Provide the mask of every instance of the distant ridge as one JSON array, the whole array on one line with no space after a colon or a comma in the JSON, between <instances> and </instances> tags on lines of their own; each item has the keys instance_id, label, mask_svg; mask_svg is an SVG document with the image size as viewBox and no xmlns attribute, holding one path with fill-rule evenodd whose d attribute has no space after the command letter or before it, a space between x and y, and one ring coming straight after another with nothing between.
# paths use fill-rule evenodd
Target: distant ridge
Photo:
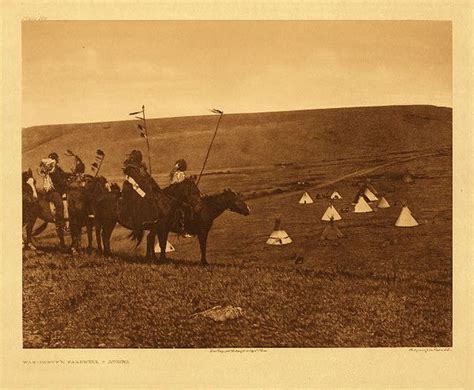
<instances>
[{"instance_id":1,"label":"distant ridge","mask_svg":"<svg viewBox=\"0 0 474 390\"><path fill-rule=\"evenodd\" d=\"M290 162L300 162L354 156L379 156L391 151L450 147L452 138L452 108L426 105L404 106L348 107L290 111L234 114L224 114L208 165L209 169ZM38 126L22 129L23 167L37 167L39 159L54 150L62 154L65 149L71 149L82 157L86 163L92 161L97 148L103 149L106 154L103 170L104 175L118 173L126 153L135 148L145 150L143 139L139 137L136 120ZM179 158L186 158L192 168L200 167L217 120L216 115L204 115L167 118L149 119L148 123L154 171L165 172Z\"/></svg>"}]
</instances>

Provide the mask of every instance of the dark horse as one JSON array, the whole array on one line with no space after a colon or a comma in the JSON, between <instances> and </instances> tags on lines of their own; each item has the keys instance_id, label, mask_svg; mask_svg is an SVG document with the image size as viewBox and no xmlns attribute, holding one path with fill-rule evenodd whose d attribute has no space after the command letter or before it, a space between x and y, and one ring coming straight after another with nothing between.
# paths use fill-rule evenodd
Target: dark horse
<instances>
[{"instance_id":1,"label":"dark horse","mask_svg":"<svg viewBox=\"0 0 474 390\"><path fill-rule=\"evenodd\" d=\"M154 248L157 234L161 248L160 261L166 261L165 249L169 231L180 234L189 233L198 236L201 249L201 262L207 265L206 252L207 237L214 220L226 210L230 210L243 215L249 215L249 208L242 199L240 195L230 190L226 190L221 193L209 196L202 199L198 196L201 203L198 211L193 211L190 201L199 191L193 180L186 180L182 183L161 190L156 184L151 185L147 178L137 176L133 179L125 182L121 194L117 187L111 191L104 191L105 185L99 178L86 185L87 193L94 199L96 235L100 230L105 254L110 254L110 236L117 222L126 228L132 231L130 237L137 241L137 246L142 241L144 231L148 230L146 258L152 260L156 260ZM98 245L100 251L100 237L97 237Z\"/></svg>"},{"instance_id":2,"label":"dark horse","mask_svg":"<svg viewBox=\"0 0 474 390\"><path fill-rule=\"evenodd\" d=\"M191 199L198 189L193 180L188 179L177 185L173 185L164 189L164 193L177 202L168 202L169 206L163 216L153 227L148 237L147 247L154 248L154 233L158 236L159 244L161 249L160 256L160 261L166 261L166 255L165 250L169 232L180 233L185 232L198 237L201 251L201 264L208 264L206 254L207 241L209 232L212 227L214 220L222 214L225 210L229 210L245 216L249 215L250 209L239 194L229 189L224 190L223 192L200 198L196 204L196 199ZM175 217L176 214L183 205L181 199L186 199L185 204L193 203L193 210L190 211L185 208L184 217L184 230Z\"/></svg>"},{"instance_id":3,"label":"dark horse","mask_svg":"<svg viewBox=\"0 0 474 390\"><path fill-rule=\"evenodd\" d=\"M98 252L107 256L111 254L110 239L117 222L129 230L142 240L144 230L151 230L152 225L163 218L163 209L168 210L176 201L165 195L157 185L150 185L149 178L136 176L136 189L133 188L129 181L125 181L122 192L116 183L109 184L105 178L99 177L88 180L84 190L86 202L94 217L94 223ZM154 255L153 243L147 246L147 258L152 259ZM138 188L147 195L141 196L136 192Z\"/></svg>"},{"instance_id":4,"label":"dark horse","mask_svg":"<svg viewBox=\"0 0 474 390\"><path fill-rule=\"evenodd\" d=\"M81 243L82 227L86 226L88 241L87 252L92 254L93 219L89 217L89 206L85 188L87 181L92 179L92 176L87 177L85 182L76 180L74 176L70 176L67 181L66 192L67 197L71 239L71 250L74 255L81 249Z\"/></svg>"},{"instance_id":5,"label":"dark horse","mask_svg":"<svg viewBox=\"0 0 474 390\"><path fill-rule=\"evenodd\" d=\"M39 234L44 231L48 224L49 223L54 223L54 216L51 210L49 202L43 192L38 192L36 188L36 181L33 176L31 169L27 171L22 171L22 226L26 228L26 239L24 242L24 247L35 249L32 245L32 236ZM33 228L38 218L45 222L33 232ZM64 237L58 233L58 236L60 240L60 246L64 248Z\"/></svg>"},{"instance_id":6,"label":"dark horse","mask_svg":"<svg viewBox=\"0 0 474 390\"><path fill-rule=\"evenodd\" d=\"M117 209L120 196L120 188L114 183L110 185L104 177L100 176L88 181L85 187L86 201L88 202L90 209L94 216L94 225L96 236L97 246L98 252L107 256L111 255L110 240L112 232L118 221L118 216Z\"/></svg>"}]
</instances>

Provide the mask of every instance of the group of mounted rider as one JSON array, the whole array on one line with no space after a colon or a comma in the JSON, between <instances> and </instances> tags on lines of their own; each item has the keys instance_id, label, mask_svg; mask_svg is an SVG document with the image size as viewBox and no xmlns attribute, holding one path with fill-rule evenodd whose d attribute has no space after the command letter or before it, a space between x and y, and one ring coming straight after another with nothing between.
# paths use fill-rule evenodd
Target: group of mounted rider
<instances>
[{"instance_id":1,"label":"group of mounted rider","mask_svg":"<svg viewBox=\"0 0 474 390\"><path fill-rule=\"evenodd\" d=\"M110 236L117 222L131 231L130 237L140 242L145 230L149 231L147 242L147 257L154 258L154 242L157 235L162 249L160 259L165 260L164 250L169 231L182 235L197 235L201 246L201 262L206 263L206 246L207 236L214 219L226 209L245 215L249 214L249 208L237 193L229 190L214 196L203 195L196 185L194 176L187 177L187 162L183 158L176 162L169 175L170 185L162 189L149 172L140 150L132 150L123 163L122 171L126 177L121 190L116 184L111 184L102 176L85 174L85 165L80 157L68 151L75 159L74 167L68 173L61 167L58 153L53 152L41 161L38 171L44 181L42 186L37 192L31 170L23 173L23 223L27 231L25 246L31 246L31 236L43 231L48 222L54 222L59 240L60 247L65 248L64 233L69 228L71 235L71 249L74 254L81 246L81 235L83 226L87 227L88 239L88 249L92 251L92 231L95 227L97 249L105 254L110 254ZM44 224L33 233L32 229L37 218L43 219ZM52 204L54 212L49 211Z\"/></svg>"}]
</instances>

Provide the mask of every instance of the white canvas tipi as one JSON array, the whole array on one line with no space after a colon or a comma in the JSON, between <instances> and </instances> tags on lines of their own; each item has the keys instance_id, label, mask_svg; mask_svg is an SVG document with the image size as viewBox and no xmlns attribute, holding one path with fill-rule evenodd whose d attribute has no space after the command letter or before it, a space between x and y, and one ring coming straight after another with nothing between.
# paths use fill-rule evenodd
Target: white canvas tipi
<instances>
[{"instance_id":1,"label":"white canvas tipi","mask_svg":"<svg viewBox=\"0 0 474 390\"><path fill-rule=\"evenodd\" d=\"M401 212L395 224L395 226L400 227L411 227L418 226L418 223L412 215L410 210L405 204L402 208Z\"/></svg>"},{"instance_id":2,"label":"white canvas tipi","mask_svg":"<svg viewBox=\"0 0 474 390\"><path fill-rule=\"evenodd\" d=\"M385 197L382 197L378 203L377 207L380 208L389 208L390 206L390 205L386 199Z\"/></svg>"},{"instance_id":3,"label":"white canvas tipi","mask_svg":"<svg viewBox=\"0 0 474 390\"><path fill-rule=\"evenodd\" d=\"M168 241L167 240L165 251L165 253L174 252L175 250L174 246ZM159 244L159 242L157 242L154 249L155 253L161 253L161 248Z\"/></svg>"},{"instance_id":4,"label":"white canvas tipi","mask_svg":"<svg viewBox=\"0 0 474 390\"><path fill-rule=\"evenodd\" d=\"M278 217L275 222L275 226L273 231L270 236L266 242L267 244L272 245L284 245L292 243L291 239L288 235L281 227L280 219Z\"/></svg>"},{"instance_id":5,"label":"white canvas tipi","mask_svg":"<svg viewBox=\"0 0 474 390\"><path fill-rule=\"evenodd\" d=\"M332 204L330 205L329 205L322 217L322 220L325 221L330 221L331 219L331 218L336 221L339 220L343 219L342 218L338 212L334 207Z\"/></svg>"},{"instance_id":6,"label":"white canvas tipi","mask_svg":"<svg viewBox=\"0 0 474 390\"><path fill-rule=\"evenodd\" d=\"M342 199L342 196L336 191L335 191L332 193L330 198L334 200L338 200Z\"/></svg>"},{"instance_id":7,"label":"white canvas tipi","mask_svg":"<svg viewBox=\"0 0 474 390\"><path fill-rule=\"evenodd\" d=\"M306 191L302 196L300 200L299 199L299 204L310 204L314 203L313 199L310 196Z\"/></svg>"},{"instance_id":8,"label":"white canvas tipi","mask_svg":"<svg viewBox=\"0 0 474 390\"><path fill-rule=\"evenodd\" d=\"M364 191L364 194L367 199L371 202L377 201L378 199L376 195L368 188L367 187Z\"/></svg>"},{"instance_id":9,"label":"white canvas tipi","mask_svg":"<svg viewBox=\"0 0 474 390\"><path fill-rule=\"evenodd\" d=\"M370 206L366 201L363 196L359 196L358 202L357 203L354 208L354 212L356 213L360 213L373 212L372 208Z\"/></svg>"}]
</instances>

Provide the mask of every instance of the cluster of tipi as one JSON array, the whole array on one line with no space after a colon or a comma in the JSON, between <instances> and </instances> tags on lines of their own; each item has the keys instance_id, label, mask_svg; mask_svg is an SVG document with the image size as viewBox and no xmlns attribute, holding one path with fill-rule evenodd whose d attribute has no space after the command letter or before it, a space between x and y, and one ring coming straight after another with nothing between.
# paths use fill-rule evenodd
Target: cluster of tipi
<instances>
[{"instance_id":1,"label":"cluster of tipi","mask_svg":"<svg viewBox=\"0 0 474 390\"><path fill-rule=\"evenodd\" d=\"M367 213L375 211L372 207L383 209L391 207L389 203L384 196L378 197L378 192L368 180L358 191L352 203L354 207L353 213ZM322 221L329 222L321 234L321 239L333 240L344 237L342 233L336 226L335 221L340 221L342 217L333 205L333 201L341 200L342 196L335 190L330 197L330 203L322 217ZM292 241L288 234L281 228L281 220L277 218L274 229L267 241L268 245L283 245L291 243ZM401 211L395 223L395 227L413 227L418 225L409 208L404 204ZM298 204L313 204L314 202L308 192L304 192Z\"/></svg>"}]
</instances>

